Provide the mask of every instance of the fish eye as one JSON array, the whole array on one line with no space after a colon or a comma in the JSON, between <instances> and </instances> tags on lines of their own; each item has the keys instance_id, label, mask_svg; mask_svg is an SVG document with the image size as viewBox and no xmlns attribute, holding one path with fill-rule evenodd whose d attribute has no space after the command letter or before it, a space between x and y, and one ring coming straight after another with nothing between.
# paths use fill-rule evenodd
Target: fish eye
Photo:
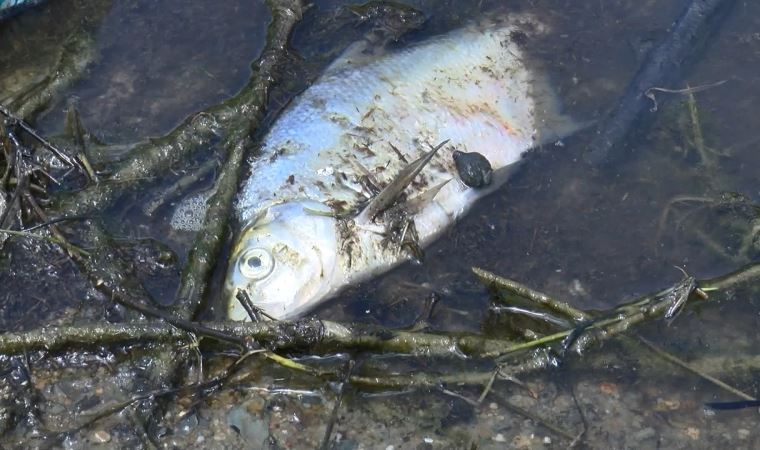
<instances>
[{"instance_id":1,"label":"fish eye","mask_svg":"<svg viewBox=\"0 0 760 450\"><path fill-rule=\"evenodd\" d=\"M239 260L239 268L241 273L249 279L258 280L265 278L271 273L274 267L274 260L271 254L264 249L254 248L246 251Z\"/></svg>"}]
</instances>

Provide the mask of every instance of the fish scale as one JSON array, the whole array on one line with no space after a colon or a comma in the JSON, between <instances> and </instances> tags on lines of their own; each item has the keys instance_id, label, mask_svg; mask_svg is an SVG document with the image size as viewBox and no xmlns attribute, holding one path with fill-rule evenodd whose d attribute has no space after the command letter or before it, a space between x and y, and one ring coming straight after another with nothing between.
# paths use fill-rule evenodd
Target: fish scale
<instances>
[{"instance_id":1,"label":"fish scale","mask_svg":"<svg viewBox=\"0 0 760 450\"><path fill-rule=\"evenodd\" d=\"M499 123L531 122L520 119L529 115L529 105L522 105L528 83L529 75L521 72L510 81L515 85L506 86L500 82L510 71L517 57L508 53L514 46L502 47L501 42L509 39L509 28L483 31L475 29L461 30L367 62L363 55L364 43L356 44L330 66L318 81L298 98L282 115L264 139L260 154L250 161L251 171L255 175L246 183L237 207L242 223L251 218L256 211L285 198L303 197L323 201L336 198L356 205L359 174L340 159L350 155L387 183L404 163L390 150L389 143L395 145L408 159L415 159L431 145L448 138L458 146L468 149L476 141L492 136L515 141L510 154L493 155L508 164L518 159L520 153L530 146L533 128L517 131L513 134L501 133ZM432 182L441 182L451 169L451 151L441 153L431 165L447 167ZM331 179L336 170L344 173L354 184L354 189L341 188ZM371 157L354 149L361 144L367 145L376 155ZM499 106L499 102L506 104L500 116L487 111ZM486 63L496 76L478 68ZM316 180L322 181L330 191L317 188ZM291 174L295 177L295 184L284 185ZM505 87L502 95L490 94L499 87ZM273 162L267 157L282 152ZM520 90L511 97L508 90ZM498 102L492 108L489 100ZM490 63L489 56L498 64ZM310 170L303 171L305 163Z\"/></svg>"}]
</instances>

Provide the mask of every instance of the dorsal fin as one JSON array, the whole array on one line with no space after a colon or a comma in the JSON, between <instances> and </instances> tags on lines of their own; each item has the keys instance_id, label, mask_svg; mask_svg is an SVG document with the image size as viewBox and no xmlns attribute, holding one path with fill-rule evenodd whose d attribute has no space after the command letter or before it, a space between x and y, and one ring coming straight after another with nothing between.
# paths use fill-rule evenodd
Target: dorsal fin
<instances>
[{"instance_id":1,"label":"dorsal fin","mask_svg":"<svg viewBox=\"0 0 760 450\"><path fill-rule=\"evenodd\" d=\"M447 139L436 146L400 171L395 178L372 199L361 213L356 217L356 222L360 224L365 224L370 222L374 219L381 213L393 205L399 196L434 156L449 140Z\"/></svg>"}]
</instances>

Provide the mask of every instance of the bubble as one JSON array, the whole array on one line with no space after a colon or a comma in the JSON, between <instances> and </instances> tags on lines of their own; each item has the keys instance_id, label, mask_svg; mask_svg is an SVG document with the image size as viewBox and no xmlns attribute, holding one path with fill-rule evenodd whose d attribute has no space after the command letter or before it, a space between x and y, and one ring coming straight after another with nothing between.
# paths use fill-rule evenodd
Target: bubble
<instances>
[{"instance_id":1,"label":"bubble","mask_svg":"<svg viewBox=\"0 0 760 450\"><path fill-rule=\"evenodd\" d=\"M170 222L171 227L175 230L182 231L199 231L202 227L203 221L208 208L207 203L208 199L214 194L213 190L209 190L194 194L181 200L174 210Z\"/></svg>"}]
</instances>

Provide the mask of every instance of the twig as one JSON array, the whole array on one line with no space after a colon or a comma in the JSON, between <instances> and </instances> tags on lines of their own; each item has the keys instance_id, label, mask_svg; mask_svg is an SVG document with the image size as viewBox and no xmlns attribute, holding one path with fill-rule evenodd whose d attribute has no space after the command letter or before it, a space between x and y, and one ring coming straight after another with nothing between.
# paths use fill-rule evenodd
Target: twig
<instances>
[{"instance_id":1,"label":"twig","mask_svg":"<svg viewBox=\"0 0 760 450\"><path fill-rule=\"evenodd\" d=\"M71 157L59 149L42 136L32 127L23 120L12 114L8 109L1 105L0 106L0 113L13 121L23 130L46 148L60 160L71 167L79 169L81 172L86 174L86 171L80 162Z\"/></svg>"},{"instance_id":2,"label":"twig","mask_svg":"<svg viewBox=\"0 0 760 450\"><path fill-rule=\"evenodd\" d=\"M477 401L478 404L482 403L485 399L491 390L494 383L498 374L498 370L494 370L492 375L488 382L485 386L482 392Z\"/></svg>"},{"instance_id":3,"label":"twig","mask_svg":"<svg viewBox=\"0 0 760 450\"><path fill-rule=\"evenodd\" d=\"M252 322L258 322L260 319L260 315L270 320L274 321L279 320L274 317L270 315L260 308L255 305L248 294L245 290L239 289L236 295L236 298L240 303L246 311L247 314Z\"/></svg>"},{"instance_id":4,"label":"twig","mask_svg":"<svg viewBox=\"0 0 760 450\"><path fill-rule=\"evenodd\" d=\"M89 256L89 252L83 249L61 240L54 236L46 236L29 232L25 230L19 231L0 228L0 234L9 234L7 235L43 240L58 245L68 250L76 252L83 256Z\"/></svg>"},{"instance_id":5,"label":"twig","mask_svg":"<svg viewBox=\"0 0 760 450\"><path fill-rule=\"evenodd\" d=\"M61 55L57 64L47 77L25 92L15 98L7 104L10 110L14 111L19 118L33 122L37 114L45 109L59 94L67 89L85 73L87 66L96 58L95 45L85 22L97 22L101 20L109 9L107 2L94 4L103 7L87 8L87 14L78 28L83 31L72 36L64 43Z\"/></svg>"},{"instance_id":6,"label":"twig","mask_svg":"<svg viewBox=\"0 0 760 450\"><path fill-rule=\"evenodd\" d=\"M268 0L273 17L266 46L260 58L252 64L254 73L246 86L232 98L190 117L167 135L135 145L123 162L115 168L107 183L101 183L73 193L63 194L54 198L54 207L59 215L84 215L104 209L126 194L134 191L163 174L179 161L190 161L195 153L218 136L223 136L224 147L229 153L228 160L233 166L239 152L244 151L250 133L258 124L266 104L268 92L278 79L279 66L284 58L291 29L300 19L302 6L299 0ZM237 174L231 172L229 178L235 178Z\"/></svg>"},{"instance_id":7,"label":"twig","mask_svg":"<svg viewBox=\"0 0 760 450\"><path fill-rule=\"evenodd\" d=\"M479 279L485 284L491 286L497 286L524 298L531 300L539 305L556 312L576 322L582 322L590 319L592 317L584 312L574 308L569 304L565 302L555 300L545 294L536 291L518 282L504 278L490 272L473 266L472 270Z\"/></svg>"},{"instance_id":8,"label":"twig","mask_svg":"<svg viewBox=\"0 0 760 450\"><path fill-rule=\"evenodd\" d=\"M644 345L660 357L694 374L743 399L753 401L757 399L700 370L693 367L686 362L663 350L650 341L641 336L636 336L636 340Z\"/></svg>"},{"instance_id":9,"label":"twig","mask_svg":"<svg viewBox=\"0 0 760 450\"><path fill-rule=\"evenodd\" d=\"M658 109L658 104L656 100L654 92L659 92L675 94L681 94L688 95L693 99L693 94L715 87L719 86L727 82L729 80L722 80L717 82L691 87L687 85L687 88L681 89L670 89L659 87L651 87L644 92L644 95L652 101L653 105L649 112L656 112Z\"/></svg>"},{"instance_id":10,"label":"twig","mask_svg":"<svg viewBox=\"0 0 760 450\"><path fill-rule=\"evenodd\" d=\"M511 342L504 340L491 340L478 336L449 336L399 331L359 324L346 325L328 321L307 318L293 322L284 321L276 322L266 321L258 323L238 322L201 322L200 325L237 337L255 340L271 350L315 349L359 349L369 351L382 351L442 357L450 357L458 355L475 356L484 356L511 349ZM0 354L12 354L35 349L59 350L68 346L94 346L139 341L174 341L187 339L187 333L161 321L141 323L117 324L108 323L63 327L49 327L17 333L9 332L0 335ZM698 286L706 291L726 290L735 288L748 282L760 280L760 262L724 276L697 282ZM663 313L671 303L662 300L657 309L643 308L651 303L651 295L623 306L614 310L629 317L644 310L650 314ZM555 341L563 338L571 331L566 331L555 336ZM482 384L490 380L490 372L482 377ZM617 323L618 319L606 319L611 323ZM598 322L597 326L602 327L605 322Z\"/></svg>"},{"instance_id":11,"label":"twig","mask_svg":"<svg viewBox=\"0 0 760 450\"><path fill-rule=\"evenodd\" d=\"M760 263L756 263L745 266L730 274L703 281L698 282L699 287L706 292L710 292L723 290L735 287L751 281L756 281L760 276Z\"/></svg>"},{"instance_id":12,"label":"twig","mask_svg":"<svg viewBox=\"0 0 760 450\"><path fill-rule=\"evenodd\" d=\"M643 315L661 309L662 303L667 303L664 312L664 318L671 320L678 314L685 304L686 300L692 292L706 299L704 291L698 287L698 283L692 277L687 277L682 281L671 288L648 298L655 300L661 298L660 305L646 306L647 298L643 299L633 303L640 312L631 309L631 305L626 305L619 309L621 313L620 317L615 317L611 321L599 320L589 321L591 316L567 306L568 312L579 317L585 316L582 332L595 327L606 327L603 334L617 334L628 329L631 325L644 317ZM726 390L747 400L755 399L718 379L694 368L687 363L657 347L643 338L638 337L639 341L659 356L692 372L712 383ZM556 305L566 305L539 292L532 290L512 281L494 275L478 269L484 279L508 291L528 296L532 299L537 299L541 304ZM540 338L525 344L527 346L539 342L543 344L554 341L568 332L562 332ZM550 364L554 361L547 355L541 355L528 363ZM750 276L755 272L755 266L749 266L739 272ZM738 282L748 281L747 275L743 277L736 274L728 279ZM572 339L577 329L568 334L563 339ZM700 284L708 284L711 282L707 281ZM574 343L574 338L568 346Z\"/></svg>"},{"instance_id":13,"label":"twig","mask_svg":"<svg viewBox=\"0 0 760 450\"><path fill-rule=\"evenodd\" d=\"M170 201L174 197L185 190L190 186L213 171L217 167L218 163L215 159L209 159L196 169L190 174L184 176L168 187L155 199L150 201L143 209L146 215L153 215L157 209Z\"/></svg>"},{"instance_id":14,"label":"twig","mask_svg":"<svg viewBox=\"0 0 760 450\"><path fill-rule=\"evenodd\" d=\"M57 327L47 327L16 333L11 332L0 334L0 354L12 354L33 349L58 350L67 347L89 346L143 341L174 341L188 339L187 331L206 337L207 330L214 330L207 336L214 337L220 333L219 339L239 345L245 344L243 340L254 341L273 351L307 349L312 351L342 349L404 353L446 358L468 356L479 356L484 352L493 353L508 346L509 341L487 340L478 336L447 336L424 333L411 333L358 324L344 325L328 321L313 319L304 319L293 322L189 322L170 317L174 325L162 322L126 323L110 323ZM166 313L144 305L129 305L139 307L142 313L165 317Z\"/></svg>"},{"instance_id":15,"label":"twig","mask_svg":"<svg viewBox=\"0 0 760 450\"><path fill-rule=\"evenodd\" d=\"M541 417L510 402L502 398L500 403L509 410L517 414L527 418L540 425L572 442L576 438L577 434L570 431Z\"/></svg>"},{"instance_id":16,"label":"twig","mask_svg":"<svg viewBox=\"0 0 760 450\"><path fill-rule=\"evenodd\" d=\"M344 398L346 387L350 381L351 374L353 370L354 364L353 360L349 360L346 364L344 377L341 384L332 410L327 424L322 442L319 448L322 450L330 450L330 440L334 426L337 422L338 418L338 414Z\"/></svg>"},{"instance_id":17,"label":"twig","mask_svg":"<svg viewBox=\"0 0 760 450\"><path fill-rule=\"evenodd\" d=\"M243 338L239 337L207 327L195 322L190 321L180 317L176 317L171 314L142 303L134 301L116 292L113 295L113 300L137 311L149 316L158 318L185 331L205 336L244 347L247 347L246 342Z\"/></svg>"}]
</instances>

